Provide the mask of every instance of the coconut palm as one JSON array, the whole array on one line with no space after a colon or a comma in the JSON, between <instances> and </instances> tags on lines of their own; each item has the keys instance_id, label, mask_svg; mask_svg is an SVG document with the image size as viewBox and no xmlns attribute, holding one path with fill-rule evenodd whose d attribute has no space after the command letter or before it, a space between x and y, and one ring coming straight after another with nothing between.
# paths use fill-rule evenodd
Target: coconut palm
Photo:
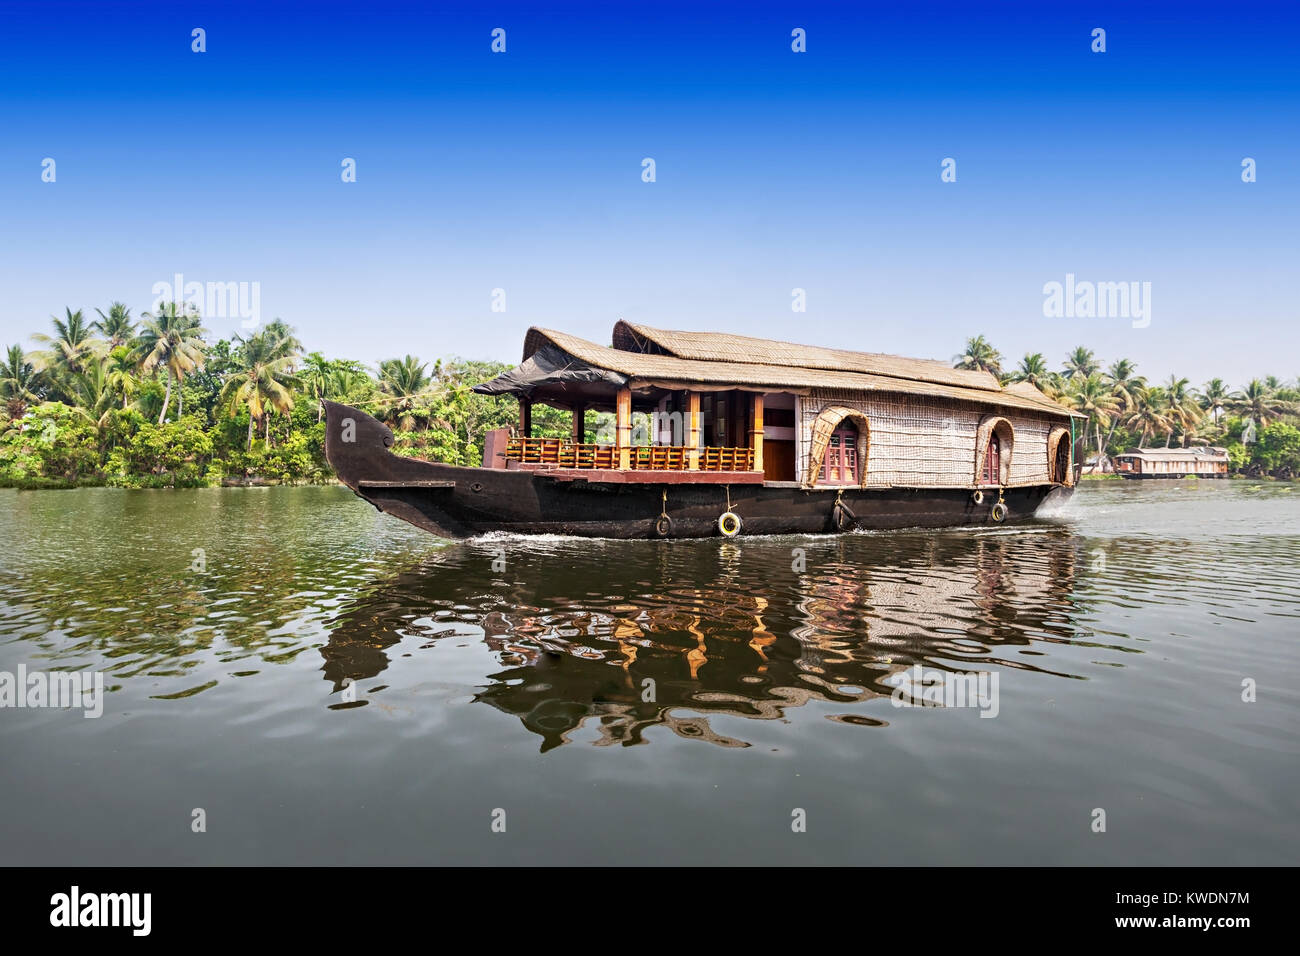
<instances>
[{"instance_id":1,"label":"coconut palm","mask_svg":"<svg viewBox=\"0 0 1300 956\"><path fill-rule=\"evenodd\" d=\"M331 371L329 389L329 394L335 399L350 404L364 403L373 397L375 390L375 382L359 363L353 360L338 360L337 367Z\"/></svg>"},{"instance_id":2,"label":"coconut palm","mask_svg":"<svg viewBox=\"0 0 1300 956\"><path fill-rule=\"evenodd\" d=\"M109 380L109 360L102 356L88 362L83 370L72 376L71 384L74 401L73 408L84 417L98 426L102 427L115 406L115 394Z\"/></svg>"},{"instance_id":3,"label":"coconut palm","mask_svg":"<svg viewBox=\"0 0 1300 956\"><path fill-rule=\"evenodd\" d=\"M107 341L110 350L129 343L135 335L135 327L128 307L122 302L113 302L107 314L97 308L100 319L91 324Z\"/></svg>"},{"instance_id":4,"label":"coconut palm","mask_svg":"<svg viewBox=\"0 0 1300 956\"><path fill-rule=\"evenodd\" d=\"M1094 372L1086 377L1076 377L1071 380L1064 399L1068 405L1077 409L1087 416L1084 429L1085 436L1090 429L1094 432L1099 458L1102 453L1101 427L1115 412L1119 403L1111 392L1106 381L1100 374Z\"/></svg>"},{"instance_id":5,"label":"coconut palm","mask_svg":"<svg viewBox=\"0 0 1300 956\"><path fill-rule=\"evenodd\" d=\"M1082 346L1078 346L1067 356L1062 373L1066 379L1086 379L1101 369L1092 351Z\"/></svg>"},{"instance_id":6,"label":"coconut palm","mask_svg":"<svg viewBox=\"0 0 1300 956\"><path fill-rule=\"evenodd\" d=\"M294 353L295 364L302 352L303 347L301 342L296 336L296 330L281 319L277 317L266 324L262 332L274 338L286 341Z\"/></svg>"},{"instance_id":7,"label":"coconut palm","mask_svg":"<svg viewBox=\"0 0 1300 956\"><path fill-rule=\"evenodd\" d=\"M1136 374L1136 364L1127 359L1121 359L1113 362L1104 377L1113 397L1116 401L1115 411L1110 417L1110 422L1104 445L1100 450L1104 455L1108 450L1116 428L1140 400L1147 387L1145 378Z\"/></svg>"},{"instance_id":8,"label":"coconut palm","mask_svg":"<svg viewBox=\"0 0 1300 956\"><path fill-rule=\"evenodd\" d=\"M1144 390L1143 394L1139 396L1133 408L1125 415L1123 423L1126 428L1134 429L1140 431L1139 446L1146 446L1148 437L1165 431L1170 425L1163 409L1166 403L1164 389L1158 386L1151 386Z\"/></svg>"},{"instance_id":9,"label":"coconut palm","mask_svg":"<svg viewBox=\"0 0 1300 956\"><path fill-rule=\"evenodd\" d=\"M392 359L381 361L379 368L379 381L380 395L378 399L380 418L389 423L395 423L404 430L412 430L420 410L419 406L430 396L436 380L427 374L427 364L408 354L402 359Z\"/></svg>"},{"instance_id":10,"label":"coconut palm","mask_svg":"<svg viewBox=\"0 0 1300 956\"><path fill-rule=\"evenodd\" d=\"M38 400L42 378L42 374L28 358L20 344L8 346L6 358L0 362L0 400L4 401L10 419L21 418L25 413L28 405Z\"/></svg>"},{"instance_id":11,"label":"coconut palm","mask_svg":"<svg viewBox=\"0 0 1300 956\"><path fill-rule=\"evenodd\" d=\"M179 385L186 374L203 365L206 344L201 337L207 330L201 327L199 314L191 308L171 302L160 306L156 314L146 312L135 351L140 360L140 369L147 373L162 367L166 375L166 390L158 424L165 420L170 401L173 381ZM184 413L178 387L178 417Z\"/></svg>"},{"instance_id":12,"label":"coconut palm","mask_svg":"<svg viewBox=\"0 0 1300 956\"><path fill-rule=\"evenodd\" d=\"M961 369L986 371L996 376L1001 376L1002 355L981 335L967 339L963 354L954 358L954 367Z\"/></svg>"},{"instance_id":13,"label":"coconut palm","mask_svg":"<svg viewBox=\"0 0 1300 956\"><path fill-rule=\"evenodd\" d=\"M1025 354L1017 369L1011 373L1010 380L1014 382L1026 382L1040 388L1046 383L1050 375L1044 355L1041 353Z\"/></svg>"},{"instance_id":14,"label":"coconut palm","mask_svg":"<svg viewBox=\"0 0 1300 956\"><path fill-rule=\"evenodd\" d=\"M1229 409L1245 417L1249 417L1262 427L1280 415L1295 411L1295 406L1279 398L1267 384L1267 380L1253 379L1246 387L1231 395L1228 402Z\"/></svg>"},{"instance_id":15,"label":"coconut palm","mask_svg":"<svg viewBox=\"0 0 1300 956\"><path fill-rule=\"evenodd\" d=\"M137 363L130 347L126 345L119 345L111 350L105 361L107 381L109 386L115 394L120 394L122 398L122 409L128 408L131 399L140 389L140 381L136 373Z\"/></svg>"},{"instance_id":16,"label":"coconut palm","mask_svg":"<svg viewBox=\"0 0 1300 956\"><path fill-rule=\"evenodd\" d=\"M33 353L32 357L37 368L59 380L84 370L88 361L102 349L102 342L94 337L92 328L86 321L81 310L74 311L66 307L64 320L51 315L55 335L48 335L39 333L32 336L34 340L48 346L45 350Z\"/></svg>"},{"instance_id":17,"label":"coconut palm","mask_svg":"<svg viewBox=\"0 0 1300 956\"><path fill-rule=\"evenodd\" d=\"M235 354L238 370L226 382L219 395L218 401L233 419L243 406L249 410L248 447L251 451L256 421L265 422L265 445L270 448L270 411L286 414L293 409L294 403L291 391L298 383L290 370L298 357L297 340L290 335L284 335L269 328L246 339L236 336L239 346Z\"/></svg>"},{"instance_id":18,"label":"coconut palm","mask_svg":"<svg viewBox=\"0 0 1300 956\"><path fill-rule=\"evenodd\" d=\"M1207 382L1199 391L1197 397L1202 408L1210 414L1213 421L1217 424L1224 409L1230 399L1230 391L1221 378L1214 378Z\"/></svg>"},{"instance_id":19,"label":"coconut palm","mask_svg":"<svg viewBox=\"0 0 1300 956\"><path fill-rule=\"evenodd\" d=\"M1187 379L1171 375L1163 387L1164 395L1164 411L1169 421L1166 446L1169 447L1175 427L1182 432L1185 445L1191 433L1201 420L1202 412L1192 393Z\"/></svg>"}]
</instances>

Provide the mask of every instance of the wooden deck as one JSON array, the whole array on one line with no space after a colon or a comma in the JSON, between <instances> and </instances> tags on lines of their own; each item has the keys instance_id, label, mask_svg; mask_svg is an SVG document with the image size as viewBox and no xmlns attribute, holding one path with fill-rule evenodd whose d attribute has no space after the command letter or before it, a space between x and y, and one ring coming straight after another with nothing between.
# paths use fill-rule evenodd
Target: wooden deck
<instances>
[{"instance_id":1,"label":"wooden deck","mask_svg":"<svg viewBox=\"0 0 1300 956\"><path fill-rule=\"evenodd\" d=\"M753 448L704 446L699 448L696 456L698 468L690 468L690 451L684 446L633 446L621 449L617 446L575 443L557 438L516 438L509 439L504 456L508 462L529 465L539 464L578 470L619 469L620 452L626 451L631 470L679 472L697 471L714 473L754 471L755 455Z\"/></svg>"},{"instance_id":2,"label":"wooden deck","mask_svg":"<svg viewBox=\"0 0 1300 956\"><path fill-rule=\"evenodd\" d=\"M523 463L511 460L506 464L509 470L527 471L552 480L564 482L582 481L602 483L657 484L764 484L763 472L755 471L670 471L650 469L634 469L624 470L600 468L596 469L568 468L536 463Z\"/></svg>"}]
</instances>

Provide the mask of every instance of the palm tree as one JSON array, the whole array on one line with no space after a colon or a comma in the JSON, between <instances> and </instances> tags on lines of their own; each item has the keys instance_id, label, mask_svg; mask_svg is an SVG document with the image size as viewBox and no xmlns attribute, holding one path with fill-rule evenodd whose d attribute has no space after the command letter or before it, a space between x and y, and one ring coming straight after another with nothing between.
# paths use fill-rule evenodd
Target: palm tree
<instances>
[{"instance_id":1,"label":"palm tree","mask_svg":"<svg viewBox=\"0 0 1300 956\"><path fill-rule=\"evenodd\" d=\"M1145 447L1149 435L1160 433L1171 427L1164 411L1166 400L1164 389L1158 386L1147 387L1137 400L1134 406L1125 417L1123 424L1128 427L1140 430L1139 447Z\"/></svg>"},{"instance_id":2,"label":"palm tree","mask_svg":"<svg viewBox=\"0 0 1300 956\"><path fill-rule=\"evenodd\" d=\"M1025 354L1018 368L1009 376L1012 382L1027 382L1041 389L1047 382L1050 375L1044 355L1041 353Z\"/></svg>"},{"instance_id":3,"label":"palm tree","mask_svg":"<svg viewBox=\"0 0 1300 956\"><path fill-rule=\"evenodd\" d=\"M1136 374L1136 364L1126 358L1112 363L1104 378L1116 402L1116 408L1110 419L1110 426L1106 436L1105 445L1099 450L1103 455L1108 450L1116 428L1140 400L1147 388L1145 378Z\"/></svg>"},{"instance_id":4,"label":"palm tree","mask_svg":"<svg viewBox=\"0 0 1300 956\"><path fill-rule=\"evenodd\" d=\"M29 360L20 344L8 346L6 359L0 362L0 397L5 403L9 417L13 419L21 418L25 413L28 405L38 400L42 373Z\"/></svg>"},{"instance_id":5,"label":"palm tree","mask_svg":"<svg viewBox=\"0 0 1300 956\"><path fill-rule=\"evenodd\" d=\"M1288 412L1294 411L1295 407L1277 397L1265 380L1253 379L1246 387L1229 397L1228 407L1233 411L1252 419L1261 427L1268 424L1269 420Z\"/></svg>"},{"instance_id":6,"label":"palm tree","mask_svg":"<svg viewBox=\"0 0 1300 956\"><path fill-rule=\"evenodd\" d=\"M136 352L140 359L140 369L147 373L162 367L167 375L165 398L158 422L160 426L165 419L170 401L173 379L179 384L186 374L203 365L206 344L201 337L207 330L200 325L201 319L196 311L171 302L161 306L156 314L145 312ZM184 414L178 388L178 417Z\"/></svg>"},{"instance_id":7,"label":"palm tree","mask_svg":"<svg viewBox=\"0 0 1300 956\"><path fill-rule=\"evenodd\" d=\"M104 425L115 404L115 395L109 380L109 360L103 356L87 363L85 369L72 376L73 408L88 420L100 427Z\"/></svg>"},{"instance_id":8,"label":"palm tree","mask_svg":"<svg viewBox=\"0 0 1300 956\"><path fill-rule=\"evenodd\" d=\"M954 359L954 366L960 369L986 371L996 376L1001 376L1002 355L981 334L967 340L963 353Z\"/></svg>"},{"instance_id":9,"label":"palm tree","mask_svg":"<svg viewBox=\"0 0 1300 956\"><path fill-rule=\"evenodd\" d=\"M265 421L265 445L269 448L269 412L273 410L286 415L294 406L291 388L298 384L290 370L298 357L297 340L290 335L282 335L269 328L246 339L235 337L240 344L235 356L239 370L227 380L219 395L218 402L226 407L231 418L236 416L241 407L249 409L248 451L252 446L256 421Z\"/></svg>"},{"instance_id":10,"label":"palm tree","mask_svg":"<svg viewBox=\"0 0 1300 956\"><path fill-rule=\"evenodd\" d=\"M106 338L110 350L129 343L135 335L135 327L128 307L122 302L113 302L107 314L97 308L100 318L91 325Z\"/></svg>"},{"instance_id":11,"label":"palm tree","mask_svg":"<svg viewBox=\"0 0 1300 956\"><path fill-rule=\"evenodd\" d=\"M1076 377L1071 380L1069 390L1065 396L1066 403L1087 415L1084 430L1085 436L1091 427L1095 432L1095 439L1100 463L1102 452L1102 445L1100 429L1103 422L1108 421L1118 406L1117 400L1111 392L1105 380L1098 373L1094 372L1086 377Z\"/></svg>"},{"instance_id":12,"label":"palm tree","mask_svg":"<svg viewBox=\"0 0 1300 956\"><path fill-rule=\"evenodd\" d=\"M1200 421L1202 416L1201 410L1191 393L1188 380L1172 375L1163 387L1165 405L1164 410L1169 422L1166 447L1170 445L1175 426L1182 432L1185 445L1191 432Z\"/></svg>"},{"instance_id":13,"label":"palm tree","mask_svg":"<svg viewBox=\"0 0 1300 956\"><path fill-rule=\"evenodd\" d=\"M1217 423L1230 397L1230 392L1221 378L1214 378L1205 384L1199 392L1198 397L1201 407L1209 413L1215 423Z\"/></svg>"},{"instance_id":14,"label":"palm tree","mask_svg":"<svg viewBox=\"0 0 1300 956\"><path fill-rule=\"evenodd\" d=\"M122 396L122 409L128 408L130 399L139 391L140 382L136 374L137 365L132 351L128 345L119 345L111 350L106 360L107 383L113 392Z\"/></svg>"},{"instance_id":15,"label":"palm tree","mask_svg":"<svg viewBox=\"0 0 1300 956\"><path fill-rule=\"evenodd\" d=\"M328 393L335 399L350 404L364 403L373 396L375 389L375 382L359 363L354 360L337 360L337 366L331 372Z\"/></svg>"},{"instance_id":16,"label":"palm tree","mask_svg":"<svg viewBox=\"0 0 1300 956\"><path fill-rule=\"evenodd\" d=\"M101 343L93 337L91 327L86 321L81 310L74 311L65 307L66 316L64 320L51 315L55 335L35 334L31 338L50 347L46 350L32 354L36 367L59 378L83 371L88 361L99 351Z\"/></svg>"},{"instance_id":17,"label":"palm tree","mask_svg":"<svg viewBox=\"0 0 1300 956\"><path fill-rule=\"evenodd\" d=\"M269 334L271 337L287 341L295 354L294 361L296 361L303 348L301 341L296 337L295 329L277 317L266 324L263 330L264 334Z\"/></svg>"},{"instance_id":18,"label":"palm tree","mask_svg":"<svg viewBox=\"0 0 1300 956\"><path fill-rule=\"evenodd\" d=\"M1080 378L1085 379L1099 371L1100 366L1092 351L1082 346L1078 346L1068 355L1063 368L1063 374L1065 378L1070 379Z\"/></svg>"},{"instance_id":19,"label":"palm tree","mask_svg":"<svg viewBox=\"0 0 1300 956\"><path fill-rule=\"evenodd\" d=\"M412 430L417 414L417 407L430 393L435 380L427 374L427 364L408 354L402 359L383 360L379 365L380 417L390 423L396 422L403 430Z\"/></svg>"}]
</instances>

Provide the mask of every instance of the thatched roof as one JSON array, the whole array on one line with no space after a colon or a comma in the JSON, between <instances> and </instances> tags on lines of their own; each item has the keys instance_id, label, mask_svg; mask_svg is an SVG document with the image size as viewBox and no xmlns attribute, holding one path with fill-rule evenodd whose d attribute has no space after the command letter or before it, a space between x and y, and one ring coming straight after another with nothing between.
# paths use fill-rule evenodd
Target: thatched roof
<instances>
[{"instance_id":1,"label":"thatched roof","mask_svg":"<svg viewBox=\"0 0 1300 956\"><path fill-rule=\"evenodd\" d=\"M797 344L726 333L664 330L620 320L614 327L613 344L616 349L672 355L681 358L717 362L732 362L883 375L954 386L997 390L998 380L988 371L956 369L946 362Z\"/></svg>"},{"instance_id":2,"label":"thatched roof","mask_svg":"<svg viewBox=\"0 0 1300 956\"><path fill-rule=\"evenodd\" d=\"M632 387L687 387L692 385L725 386L779 390L838 389L939 397L1066 416L1074 414L1026 383L1002 389L991 374L950 369L938 362L797 346L738 336L742 343L765 343L747 358L762 357L768 361L751 361L693 358L664 354L667 344L657 346L658 352L602 346L563 332L534 327L526 334L523 358L526 362L549 344L587 365L627 375ZM650 330L674 346L692 350L670 336L731 338L713 333L666 333ZM615 331L615 344L629 342L627 336L649 328L620 322ZM831 355L847 355L848 367L830 365ZM795 356L819 363L811 366L792 363ZM487 382L483 390L504 391ZM861 371L869 367L878 371Z\"/></svg>"}]
</instances>

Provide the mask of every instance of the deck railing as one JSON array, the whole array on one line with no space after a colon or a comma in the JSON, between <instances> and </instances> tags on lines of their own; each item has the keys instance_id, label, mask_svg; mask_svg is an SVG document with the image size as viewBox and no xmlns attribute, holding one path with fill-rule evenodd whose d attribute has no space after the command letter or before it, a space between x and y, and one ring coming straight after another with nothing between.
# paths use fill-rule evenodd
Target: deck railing
<instances>
[{"instance_id":1,"label":"deck railing","mask_svg":"<svg viewBox=\"0 0 1300 956\"><path fill-rule=\"evenodd\" d=\"M511 438L507 444L506 459L525 464L538 464L566 468L591 469L617 469L619 465L619 448L608 445L574 443L558 438ZM689 449L682 446L633 446L628 448L630 469L644 470L687 471L689 464ZM739 447L704 447L699 450L699 471L753 471L754 454L752 449Z\"/></svg>"}]
</instances>

